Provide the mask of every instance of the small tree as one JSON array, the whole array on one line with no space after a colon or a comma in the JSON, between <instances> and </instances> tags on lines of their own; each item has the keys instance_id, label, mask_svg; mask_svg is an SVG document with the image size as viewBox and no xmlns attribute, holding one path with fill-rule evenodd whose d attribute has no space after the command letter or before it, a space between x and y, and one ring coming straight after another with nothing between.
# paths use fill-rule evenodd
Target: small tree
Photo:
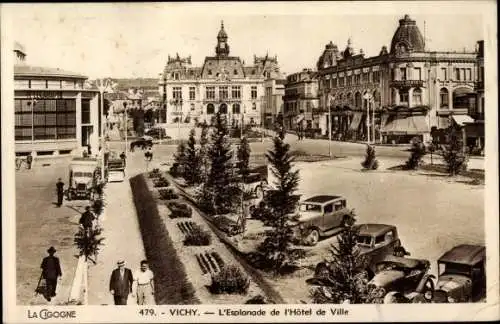
<instances>
[{"instance_id":1,"label":"small tree","mask_svg":"<svg viewBox=\"0 0 500 324\"><path fill-rule=\"evenodd\" d=\"M428 147L427 149L430 155L430 160L432 166L433 164L433 154L436 150L437 149L436 144L435 144L433 139L431 139L428 145Z\"/></svg>"},{"instance_id":2,"label":"small tree","mask_svg":"<svg viewBox=\"0 0 500 324\"><path fill-rule=\"evenodd\" d=\"M185 167L184 171L185 179L188 185L194 185L200 183L201 179L200 180L201 175L200 168L201 167L200 158L196 148L195 129L192 129L190 133L185 152Z\"/></svg>"},{"instance_id":3,"label":"small tree","mask_svg":"<svg viewBox=\"0 0 500 324\"><path fill-rule=\"evenodd\" d=\"M174 162L172 167L170 171L173 176L184 176L184 172L186 164L186 146L184 142L180 142L180 143L177 147L177 151L175 155L174 156Z\"/></svg>"},{"instance_id":4,"label":"small tree","mask_svg":"<svg viewBox=\"0 0 500 324\"><path fill-rule=\"evenodd\" d=\"M235 201L238 197L238 189L237 184L234 180L232 161L233 155L228 138L229 132L225 118L218 112L215 118L215 125L211 136L212 144L208 152L210 163L210 169L207 180L203 187L202 205L208 208L211 204L213 210L206 210L217 214L223 214L232 211ZM205 201L211 197L211 202Z\"/></svg>"},{"instance_id":5,"label":"small tree","mask_svg":"<svg viewBox=\"0 0 500 324\"><path fill-rule=\"evenodd\" d=\"M364 169L369 170L374 170L378 169L378 161L377 161L374 147L371 145L367 144L365 159L361 164Z\"/></svg>"},{"instance_id":6,"label":"small tree","mask_svg":"<svg viewBox=\"0 0 500 324\"><path fill-rule=\"evenodd\" d=\"M450 176L454 176L461 172L461 171L465 171L467 167L468 157L465 152L463 140L460 131L453 127L449 127L446 137L447 143L444 147L443 152L443 158L445 162L447 167L447 171Z\"/></svg>"},{"instance_id":7,"label":"small tree","mask_svg":"<svg viewBox=\"0 0 500 324\"><path fill-rule=\"evenodd\" d=\"M243 182L245 182L250 172L249 166L250 152L250 147L248 141L246 137L243 137L240 142L240 145L238 146L237 155L238 162L237 163L238 174L240 175Z\"/></svg>"},{"instance_id":8,"label":"small tree","mask_svg":"<svg viewBox=\"0 0 500 324\"><path fill-rule=\"evenodd\" d=\"M413 170L418 169L421 163L422 159L426 153L426 151L424 143L417 137L416 137L412 139L412 145L411 150L410 148L411 153L409 158L405 164L405 169L409 170Z\"/></svg>"},{"instance_id":9,"label":"small tree","mask_svg":"<svg viewBox=\"0 0 500 324\"><path fill-rule=\"evenodd\" d=\"M92 256L96 257L100 248L103 243L104 238L100 237L102 229L98 227L89 229L79 228L79 231L75 234L74 241L75 246L78 248L80 256L85 256L85 260L91 260L95 265L96 261L91 258Z\"/></svg>"},{"instance_id":10,"label":"small tree","mask_svg":"<svg viewBox=\"0 0 500 324\"><path fill-rule=\"evenodd\" d=\"M201 180L203 183L207 179L210 166L209 162L208 153L209 146L208 135L208 126L205 125L207 124L202 124L199 142L200 147L199 148L198 153L200 164L200 174Z\"/></svg>"},{"instance_id":11,"label":"small tree","mask_svg":"<svg viewBox=\"0 0 500 324\"><path fill-rule=\"evenodd\" d=\"M368 303L372 302L371 296L367 288L368 279L366 273L360 269L365 269L367 262L366 258L362 255L357 247L358 237L358 230L353 227L355 219L354 212L351 212L351 221L343 232L338 236L338 246L332 245L331 251L331 260L323 264L328 264L321 278L325 285L311 290L311 296L314 303L324 303L339 304L347 302L354 304Z\"/></svg>"},{"instance_id":12,"label":"small tree","mask_svg":"<svg viewBox=\"0 0 500 324\"><path fill-rule=\"evenodd\" d=\"M276 179L275 185L277 189L270 192L266 200L272 215L270 221L272 229L265 232L266 237L263 243L259 247L259 251L264 258L265 262L274 270L275 274L279 273L285 267L293 267L298 257L297 251L292 246L294 239L291 221L294 217L294 213L299 199L294 193L297 189L299 181L299 171L292 171L293 158L290 154L290 145L284 142L284 132L282 128L273 141L274 145L273 150L268 152L266 156L271 167L271 170Z\"/></svg>"}]
</instances>

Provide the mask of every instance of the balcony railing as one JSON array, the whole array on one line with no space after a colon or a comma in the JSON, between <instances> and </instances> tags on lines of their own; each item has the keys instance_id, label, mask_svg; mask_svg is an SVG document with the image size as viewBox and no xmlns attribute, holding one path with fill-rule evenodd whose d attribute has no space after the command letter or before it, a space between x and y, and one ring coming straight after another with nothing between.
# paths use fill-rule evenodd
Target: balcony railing
<instances>
[{"instance_id":1,"label":"balcony railing","mask_svg":"<svg viewBox=\"0 0 500 324\"><path fill-rule=\"evenodd\" d=\"M422 80L392 80L390 84L391 87L400 88L420 87L421 87L424 85L424 81Z\"/></svg>"}]
</instances>

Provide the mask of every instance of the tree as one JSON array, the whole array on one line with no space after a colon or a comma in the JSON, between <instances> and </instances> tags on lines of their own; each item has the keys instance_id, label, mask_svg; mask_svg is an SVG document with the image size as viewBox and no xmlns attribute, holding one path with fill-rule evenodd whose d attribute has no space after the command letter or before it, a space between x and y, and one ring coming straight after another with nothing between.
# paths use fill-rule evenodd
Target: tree
<instances>
[{"instance_id":1,"label":"tree","mask_svg":"<svg viewBox=\"0 0 500 324\"><path fill-rule=\"evenodd\" d=\"M233 153L228 138L229 132L225 118L218 112L215 117L215 123L211 138L212 143L208 151L208 155L210 162L210 169L207 180L203 189L204 193L203 196L204 202L202 202L203 206L207 207L211 205L212 209L208 211L217 214L224 214L230 212L233 208L238 192L237 184L234 180L232 163ZM211 204L206 199L211 196Z\"/></svg>"},{"instance_id":2,"label":"tree","mask_svg":"<svg viewBox=\"0 0 500 324\"><path fill-rule=\"evenodd\" d=\"M377 161L374 147L371 145L367 144L366 154L365 159L361 164L364 169L369 170L376 170L378 167L378 161Z\"/></svg>"},{"instance_id":3,"label":"tree","mask_svg":"<svg viewBox=\"0 0 500 324\"><path fill-rule=\"evenodd\" d=\"M185 167L186 161L186 146L184 142L180 142L177 147L177 152L174 156L174 162L170 170L170 173L175 177L182 176L183 178L184 174Z\"/></svg>"},{"instance_id":4,"label":"tree","mask_svg":"<svg viewBox=\"0 0 500 324\"><path fill-rule=\"evenodd\" d=\"M202 182L206 181L207 177L208 177L209 167L210 169L208 154L209 145L208 136L208 129L209 129L206 125L202 125L201 130L199 142L200 147L199 148L198 154L200 162L201 167L200 168L201 178Z\"/></svg>"},{"instance_id":5,"label":"tree","mask_svg":"<svg viewBox=\"0 0 500 324\"><path fill-rule=\"evenodd\" d=\"M185 151L185 162L184 177L188 185L194 185L200 183L201 179L200 178L201 174L200 173L200 166L201 168L200 157L196 148L195 129L193 128L190 133L189 137Z\"/></svg>"},{"instance_id":6,"label":"tree","mask_svg":"<svg viewBox=\"0 0 500 324\"><path fill-rule=\"evenodd\" d=\"M413 170L418 169L421 163L423 157L426 153L426 151L424 143L417 137L416 137L412 139L412 146L410 150L411 152L410 156L405 165L405 169L409 170Z\"/></svg>"},{"instance_id":7,"label":"tree","mask_svg":"<svg viewBox=\"0 0 500 324\"><path fill-rule=\"evenodd\" d=\"M454 127L450 127L447 132L446 139L447 143L444 147L443 152L443 158L445 162L447 167L447 171L450 176L454 176L463 171L467 168L468 157L465 152L464 145L461 132Z\"/></svg>"},{"instance_id":8,"label":"tree","mask_svg":"<svg viewBox=\"0 0 500 324\"><path fill-rule=\"evenodd\" d=\"M358 235L358 231L353 225L355 221L355 217L354 212L351 212L351 221L343 232L338 236L338 246L332 245L331 251L331 261L322 264L328 264L328 267L325 266L324 271L321 275L321 279L324 285L312 290L311 295L314 303L330 303L334 304L349 303L355 304L370 303L374 301L372 296L367 287L368 280L366 272L359 270L365 268L367 261L365 257L361 255L360 251L357 247Z\"/></svg>"},{"instance_id":9,"label":"tree","mask_svg":"<svg viewBox=\"0 0 500 324\"><path fill-rule=\"evenodd\" d=\"M240 142L240 145L238 146L237 155L237 160L238 158L237 165L238 173L242 180L243 180L244 183L248 177L250 173L249 165L250 153L250 147L248 141L246 137L243 137Z\"/></svg>"},{"instance_id":10,"label":"tree","mask_svg":"<svg viewBox=\"0 0 500 324\"><path fill-rule=\"evenodd\" d=\"M99 227L89 229L79 228L79 231L75 234L74 241L74 245L78 248L80 256L85 256L85 261L90 260L96 263L96 261L90 258L93 256L96 258L99 251L101 245L103 245L104 238L100 237L103 230Z\"/></svg>"},{"instance_id":11,"label":"tree","mask_svg":"<svg viewBox=\"0 0 500 324\"><path fill-rule=\"evenodd\" d=\"M276 189L269 192L266 198L266 202L271 212L272 216L269 222L272 228L265 233L266 237L263 243L259 246L259 250L267 264L274 270L276 274L286 267L293 267L299 256L296 250L291 246L294 240L294 236L291 223L294 219L294 215L299 198L299 196L293 194L297 189L299 181L299 174L298 170L294 171L292 169L293 158L290 154L290 145L284 142L285 133L282 128L273 141L274 145L273 149L266 154L267 160L271 166L271 170L276 180L274 184Z\"/></svg>"}]
</instances>

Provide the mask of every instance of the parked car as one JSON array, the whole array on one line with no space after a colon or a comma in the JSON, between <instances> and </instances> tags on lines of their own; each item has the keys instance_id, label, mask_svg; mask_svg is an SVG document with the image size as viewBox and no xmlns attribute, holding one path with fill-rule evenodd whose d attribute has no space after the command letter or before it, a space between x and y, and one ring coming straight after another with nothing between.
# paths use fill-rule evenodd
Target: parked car
<instances>
[{"instance_id":1,"label":"parked car","mask_svg":"<svg viewBox=\"0 0 500 324\"><path fill-rule=\"evenodd\" d=\"M338 232L339 228L344 227L351 219L351 212L347 207L346 199L341 196L331 195L317 195L300 202L299 206L298 215L295 228L295 235L304 243L312 246L316 245L321 237L330 236Z\"/></svg>"},{"instance_id":2,"label":"parked car","mask_svg":"<svg viewBox=\"0 0 500 324\"><path fill-rule=\"evenodd\" d=\"M397 229L394 225L380 224L363 224L354 226L358 233L358 240L357 247L360 255L364 257L366 264L359 264L359 272L365 271L369 279L373 278L376 272L376 264L390 255L402 257L406 255L411 255L403 247L399 238ZM307 280L308 283L316 285L328 285L328 277L332 264L328 262L319 262L316 267L313 278Z\"/></svg>"},{"instance_id":3,"label":"parked car","mask_svg":"<svg viewBox=\"0 0 500 324\"><path fill-rule=\"evenodd\" d=\"M134 151L136 147L139 147L144 150L153 146L153 138L149 136L143 136L131 142L130 147L130 151Z\"/></svg>"},{"instance_id":4,"label":"parked car","mask_svg":"<svg viewBox=\"0 0 500 324\"><path fill-rule=\"evenodd\" d=\"M438 260L438 279L436 285L433 302L438 303L450 303L477 302L484 298L486 294L486 250L484 246L478 245L463 244L455 247L443 254Z\"/></svg>"},{"instance_id":5,"label":"parked car","mask_svg":"<svg viewBox=\"0 0 500 324\"><path fill-rule=\"evenodd\" d=\"M149 136L155 139L171 139L171 137L166 135L166 132L164 128L158 127L148 129L145 133L145 135Z\"/></svg>"},{"instance_id":6,"label":"parked car","mask_svg":"<svg viewBox=\"0 0 500 324\"><path fill-rule=\"evenodd\" d=\"M434 276L428 273L430 269L430 261L422 259L414 259L387 255L384 259L375 264L375 274L368 284L368 289L370 293L379 298L383 298L384 303L402 303L431 302L434 291Z\"/></svg>"}]
</instances>

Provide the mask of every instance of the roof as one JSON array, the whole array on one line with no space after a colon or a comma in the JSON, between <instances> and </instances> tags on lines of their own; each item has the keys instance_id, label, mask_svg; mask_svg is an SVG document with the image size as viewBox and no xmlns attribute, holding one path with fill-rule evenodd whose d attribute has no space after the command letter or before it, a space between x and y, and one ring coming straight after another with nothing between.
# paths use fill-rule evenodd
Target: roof
<instances>
[{"instance_id":1,"label":"roof","mask_svg":"<svg viewBox=\"0 0 500 324\"><path fill-rule=\"evenodd\" d=\"M396 227L392 225L382 224L378 224L368 223L370 224L365 224L355 225L355 228L359 230L359 235L364 235L377 236L383 234L389 230L394 228Z\"/></svg>"},{"instance_id":2,"label":"roof","mask_svg":"<svg viewBox=\"0 0 500 324\"><path fill-rule=\"evenodd\" d=\"M485 258L485 247L480 245L461 244L455 247L448 251L439 258L438 262L446 262L464 264L468 265L472 265L480 261Z\"/></svg>"},{"instance_id":3,"label":"roof","mask_svg":"<svg viewBox=\"0 0 500 324\"><path fill-rule=\"evenodd\" d=\"M329 195L319 195L308 198L302 202L309 203L318 203L322 204L339 198L343 198L341 196Z\"/></svg>"},{"instance_id":4,"label":"roof","mask_svg":"<svg viewBox=\"0 0 500 324\"><path fill-rule=\"evenodd\" d=\"M39 67L35 66L23 65L14 65L14 76L38 76L36 77L45 76L58 77L80 79L87 79L87 77L81 74L64 70L57 68Z\"/></svg>"},{"instance_id":5,"label":"roof","mask_svg":"<svg viewBox=\"0 0 500 324\"><path fill-rule=\"evenodd\" d=\"M474 119L472 118L468 115L451 115L452 119L456 122L456 124L460 126L464 126L465 123L474 123Z\"/></svg>"},{"instance_id":6,"label":"roof","mask_svg":"<svg viewBox=\"0 0 500 324\"><path fill-rule=\"evenodd\" d=\"M404 18L399 20L399 26L393 36L391 43L391 47L390 52L393 53L397 52L397 46L404 45L409 51L421 52L425 50L425 44L424 39L417 25L416 24L415 20L411 20L409 16L405 14Z\"/></svg>"}]
</instances>

